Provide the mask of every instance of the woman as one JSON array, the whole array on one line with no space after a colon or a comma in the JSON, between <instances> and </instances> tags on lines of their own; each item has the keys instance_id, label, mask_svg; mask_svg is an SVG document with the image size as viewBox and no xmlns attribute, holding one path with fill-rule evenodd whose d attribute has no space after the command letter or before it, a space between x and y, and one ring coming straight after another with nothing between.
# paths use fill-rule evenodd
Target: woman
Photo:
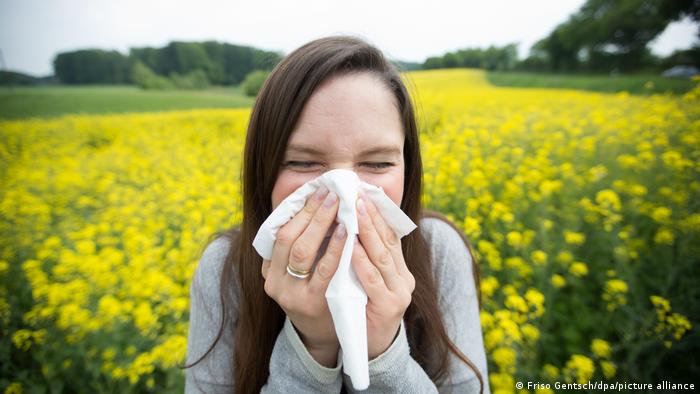
<instances>
[{"instance_id":1,"label":"woman","mask_svg":"<svg viewBox=\"0 0 700 394\"><path fill-rule=\"evenodd\" d=\"M250 117L242 171L244 216L240 226L221 234L214 234L199 263L192 282L188 361L186 392L286 393L329 392L354 392L348 376L342 373L340 349L324 294L337 265L346 236L342 225L332 226L339 205L336 197L322 190L306 202L306 206L278 231L271 261L262 261L251 245L261 224L284 198L306 182L333 168L353 169L363 181L380 187L419 227L399 241L392 237L379 213L369 200L358 199L358 219L360 231L351 262L368 296L367 313L370 386L367 392L489 392L482 336L479 320L478 275L466 238L444 216L421 210L422 168L416 123L411 99L399 75L378 49L359 39L342 35L314 40L291 53L275 67L261 89Z\"/></svg>"}]
</instances>

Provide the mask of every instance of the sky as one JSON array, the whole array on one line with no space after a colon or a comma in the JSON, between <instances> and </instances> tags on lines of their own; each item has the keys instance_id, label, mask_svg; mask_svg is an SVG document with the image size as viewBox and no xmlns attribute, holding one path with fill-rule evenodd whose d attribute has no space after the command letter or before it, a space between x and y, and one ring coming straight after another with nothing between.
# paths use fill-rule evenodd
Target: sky
<instances>
[{"instance_id":1,"label":"sky","mask_svg":"<svg viewBox=\"0 0 700 394\"><path fill-rule=\"evenodd\" d=\"M286 54L313 39L332 34L350 34L364 39L377 46L391 59L420 62L429 57L464 48L519 43L519 56L524 59L531 46L583 5L586 0L488 0L377 1L373 0L298 0L292 1L172 0L0 0L0 68L39 76L52 74L52 59L60 52L89 48L117 50L127 55L130 47L161 47L172 41L198 41L213 40L254 47ZM691 47L696 41L696 28L688 19L670 25L651 45L652 53L667 55L676 49Z\"/></svg>"}]
</instances>

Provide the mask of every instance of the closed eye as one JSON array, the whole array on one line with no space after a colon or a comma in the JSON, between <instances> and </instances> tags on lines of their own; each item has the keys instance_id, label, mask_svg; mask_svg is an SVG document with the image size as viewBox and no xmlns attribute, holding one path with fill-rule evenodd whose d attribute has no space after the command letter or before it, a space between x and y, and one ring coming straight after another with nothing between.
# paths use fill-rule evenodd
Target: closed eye
<instances>
[{"instance_id":1,"label":"closed eye","mask_svg":"<svg viewBox=\"0 0 700 394\"><path fill-rule=\"evenodd\" d=\"M285 163L286 166L290 166L307 168L318 163L310 162L290 161L289 161Z\"/></svg>"},{"instance_id":2,"label":"closed eye","mask_svg":"<svg viewBox=\"0 0 700 394\"><path fill-rule=\"evenodd\" d=\"M379 163L364 163L368 166L373 168L377 168L377 169L390 167L394 165L393 163L386 162L383 162Z\"/></svg>"},{"instance_id":3,"label":"closed eye","mask_svg":"<svg viewBox=\"0 0 700 394\"><path fill-rule=\"evenodd\" d=\"M320 165L319 163L313 162L291 161L289 161L284 164L289 166L305 168L309 168L315 165ZM385 162L379 162L375 163L361 163L371 168L378 169L387 168L395 165L393 163Z\"/></svg>"}]
</instances>

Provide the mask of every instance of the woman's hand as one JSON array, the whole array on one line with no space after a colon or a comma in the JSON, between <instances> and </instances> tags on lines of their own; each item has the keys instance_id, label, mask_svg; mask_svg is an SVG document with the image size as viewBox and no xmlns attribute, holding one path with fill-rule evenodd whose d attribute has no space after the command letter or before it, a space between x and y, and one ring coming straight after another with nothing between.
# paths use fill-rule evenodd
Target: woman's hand
<instances>
[{"instance_id":1,"label":"woman's hand","mask_svg":"<svg viewBox=\"0 0 700 394\"><path fill-rule=\"evenodd\" d=\"M335 194L322 187L312 197L307 199L305 206L287 223L278 230L271 260L263 260L262 274L265 279L264 291L278 303L290 319L313 358L322 365L329 367L335 367L340 346L325 296L326 289L338 266L344 243L347 237L344 226L339 224L331 237L325 254L318 262L315 269L308 277L301 279L289 275L286 270L288 263L293 268L300 271L311 270L325 236L336 217L339 204Z\"/></svg>"},{"instance_id":2,"label":"woman's hand","mask_svg":"<svg viewBox=\"0 0 700 394\"><path fill-rule=\"evenodd\" d=\"M404 260L400 241L393 230L389 227L372 202L361 194L357 204L359 231L359 244L357 240L353 251L352 264L368 296L367 315L368 355L370 361L385 352L392 343L398 332L404 313L410 304L415 286L415 279L408 269Z\"/></svg>"}]
</instances>

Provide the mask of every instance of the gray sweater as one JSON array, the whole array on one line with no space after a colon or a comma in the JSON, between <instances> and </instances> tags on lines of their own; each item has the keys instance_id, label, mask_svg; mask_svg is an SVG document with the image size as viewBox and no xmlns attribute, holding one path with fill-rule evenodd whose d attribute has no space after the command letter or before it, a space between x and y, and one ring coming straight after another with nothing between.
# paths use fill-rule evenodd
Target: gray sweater
<instances>
[{"instance_id":1,"label":"gray sweater","mask_svg":"<svg viewBox=\"0 0 700 394\"><path fill-rule=\"evenodd\" d=\"M434 260L433 269L439 293L438 298L448 335L458 348L477 366L484 380L484 393L490 393L488 376L470 255L459 235L446 223L436 218L424 218L418 223L431 247ZM342 348L335 368L324 367L314 360L305 347L290 320L286 318L284 325L278 336L272 352L269 368L269 377L261 393L339 393L343 384L350 393L355 393L348 375L342 373ZM427 374L410 354L403 320L398 335L392 344L385 352L369 362L370 387L359 393L386 393L391 392L414 393L479 393L479 382L470 368L450 352L451 384L436 387ZM217 334L220 323L219 278L223 261L228 250L229 240L218 238L207 246L196 269L190 288L190 320L187 350L187 363L195 361L206 351ZM234 291L234 308L231 312L232 319L228 319L221 338L210 354L196 366L186 369L185 393L233 393L233 359L234 343L231 325L239 313Z\"/></svg>"}]
</instances>

